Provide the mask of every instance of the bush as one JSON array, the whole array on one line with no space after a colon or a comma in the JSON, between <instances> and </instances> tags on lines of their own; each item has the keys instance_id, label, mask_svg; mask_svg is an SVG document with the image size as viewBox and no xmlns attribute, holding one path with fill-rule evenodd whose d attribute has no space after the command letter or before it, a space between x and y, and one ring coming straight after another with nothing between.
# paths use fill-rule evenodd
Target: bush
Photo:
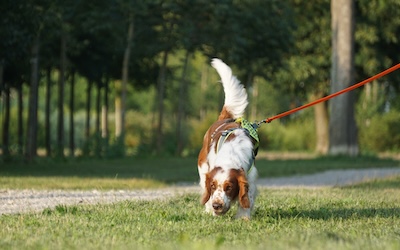
<instances>
[{"instance_id":1,"label":"bush","mask_svg":"<svg viewBox=\"0 0 400 250\"><path fill-rule=\"evenodd\" d=\"M400 111L389 111L391 112L376 115L363 124L359 124L359 143L362 150L368 152L396 151L400 150Z\"/></svg>"},{"instance_id":2,"label":"bush","mask_svg":"<svg viewBox=\"0 0 400 250\"><path fill-rule=\"evenodd\" d=\"M208 130L209 126L213 124L216 120L218 117L218 113L209 113L203 120L199 122L196 118L190 121L191 132L189 135L189 146L191 153L192 154L197 155L201 148L203 143L204 133Z\"/></svg>"},{"instance_id":3,"label":"bush","mask_svg":"<svg viewBox=\"0 0 400 250\"><path fill-rule=\"evenodd\" d=\"M275 121L269 124L265 124L259 129L260 143L260 149L275 151L313 151L315 148L315 129L314 120L310 118L304 119L295 119L291 121L287 124L283 124L279 121Z\"/></svg>"}]
</instances>

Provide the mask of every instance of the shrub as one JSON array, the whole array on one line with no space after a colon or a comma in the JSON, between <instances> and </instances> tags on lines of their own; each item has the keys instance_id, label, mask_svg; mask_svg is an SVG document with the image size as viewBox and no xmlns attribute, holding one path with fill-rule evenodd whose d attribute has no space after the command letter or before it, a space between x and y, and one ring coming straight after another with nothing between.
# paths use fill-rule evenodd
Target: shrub
<instances>
[{"instance_id":1,"label":"shrub","mask_svg":"<svg viewBox=\"0 0 400 250\"><path fill-rule=\"evenodd\" d=\"M276 151L313 151L315 148L315 127L313 119L309 118L304 119L294 119L287 124L284 124L278 121L263 125L259 130L260 140L261 149Z\"/></svg>"},{"instance_id":2,"label":"shrub","mask_svg":"<svg viewBox=\"0 0 400 250\"><path fill-rule=\"evenodd\" d=\"M363 151L381 152L386 151L398 151L400 148L400 111L390 111L390 112L382 114L375 115L365 123L359 125L359 142L360 146Z\"/></svg>"}]
</instances>

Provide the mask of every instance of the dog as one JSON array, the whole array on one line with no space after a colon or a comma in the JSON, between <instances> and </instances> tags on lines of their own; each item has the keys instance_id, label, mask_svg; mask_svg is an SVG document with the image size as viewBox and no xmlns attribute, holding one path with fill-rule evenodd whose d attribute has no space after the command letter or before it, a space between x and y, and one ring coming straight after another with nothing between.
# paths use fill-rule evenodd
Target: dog
<instances>
[{"instance_id":1,"label":"dog","mask_svg":"<svg viewBox=\"0 0 400 250\"><path fill-rule=\"evenodd\" d=\"M206 212L216 216L226 214L234 203L238 203L238 209L236 214L236 218L250 219L257 193L256 181L258 174L255 164L255 157L257 153L259 141L257 133L257 128L247 121L242 118L248 104L247 93L244 87L232 72L231 68L219 59L213 59L211 64L216 70L220 76L225 95L224 105L216 122L210 126L204 136L203 145L199 153L198 160L198 171L200 180L200 184L203 194L200 202L205 206Z\"/></svg>"}]
</instances>

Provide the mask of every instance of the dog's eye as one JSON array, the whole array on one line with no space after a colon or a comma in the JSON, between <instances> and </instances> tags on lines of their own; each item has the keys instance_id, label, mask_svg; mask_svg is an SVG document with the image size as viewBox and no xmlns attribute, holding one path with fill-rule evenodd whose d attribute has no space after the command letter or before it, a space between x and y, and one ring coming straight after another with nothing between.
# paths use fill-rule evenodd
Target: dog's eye
<instances>
[{"instance_id":1,"label":"dog's eye","mask_svg":"<svg viewBox=\"0 0 400 250\"><path fill-rule=\"evenodd\" d=\"M228 185L227 187L226 185L225 191L229 191L228 192L232 190L232 186Z\"/></svg>"},{"instance_id":2,"label":"dog's eye","mask_svg":"<svg viewBox=\"0 0 400 250\"><path fill-rule=\"evenodd\" d=\"M216 190L216 187L214 183L211 184L211 189L214 190Z\"/></svg>"}]
</instances>

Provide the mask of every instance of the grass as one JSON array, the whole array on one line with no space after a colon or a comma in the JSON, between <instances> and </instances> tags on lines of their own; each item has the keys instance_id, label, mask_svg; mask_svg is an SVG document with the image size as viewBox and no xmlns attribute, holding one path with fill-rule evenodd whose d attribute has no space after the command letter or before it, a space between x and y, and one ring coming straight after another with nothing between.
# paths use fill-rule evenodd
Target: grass
<instances>
[{"instance_id":1,"label":"grass","mask_svg":"<svg viewBox=\"0 0 400 250\"><path fill-rule=\"evenodd\" d=\"M128 201L105 205L95 205L59 206L54 209L47 209L38 214L0 215L0 249L213 249L392 249L400 249L400 177L341 188L296 189L261 189L252 221L234 220L234 210L221 217L214 217L204 214L198 195L190 194L164 201Z\"/></svg>"},{"instance_id":2,"label":"grass","mask_svg":"<svg viewBox=\"0 0 400 250\"><path fill-rule=\"evenodd\" d=\"M261 189L251 221L233 220L235 207L226 216L214 217L204 214L197 194L189 194L167 200L147 201L127 201L110 204L60 206L37 213L0 215L0 249L211 249L396 249L400 249L400 176L394 176L386 179L371 181L345 187L325 188L311 188ZM161 187L181 181L190 182L197 182L196 160L192 158L179 159L174 158L141 159L131 158L114 160L82 160L59 162L39 160L34 166L16 162L0 165L0 188L69 189L132 189L140 187ZM257 164L261 177L279 176L297 174L308 174L330 169L366 168L375 167L399 167L399 162L369 157L353 158L333 157L304 160L270 160L258 159Z\"/></svg>"},{"instance_id":3,"label":"grass","mask_svg":"<svg viewBox=\"0 0 400 250\"><path fill-rule=\"evenodd\" d=\"M35 164L28 165L22 162L14 162L0 165L0 189L32 189L126 189L163 187L169 184L183 182L194 183L198 182L197 163L196 158L124 158L115 160L97 159L81 159L58 162L39 158ZM273 177L300 174L309 174L326 170L337 169L351 169L389 167L400 167L399 161L369 157L350 158L346 157L321 157L313 159L289 160L275 160L257 159L257 168L261 177Z\"/></svg>"}]
</instances>

